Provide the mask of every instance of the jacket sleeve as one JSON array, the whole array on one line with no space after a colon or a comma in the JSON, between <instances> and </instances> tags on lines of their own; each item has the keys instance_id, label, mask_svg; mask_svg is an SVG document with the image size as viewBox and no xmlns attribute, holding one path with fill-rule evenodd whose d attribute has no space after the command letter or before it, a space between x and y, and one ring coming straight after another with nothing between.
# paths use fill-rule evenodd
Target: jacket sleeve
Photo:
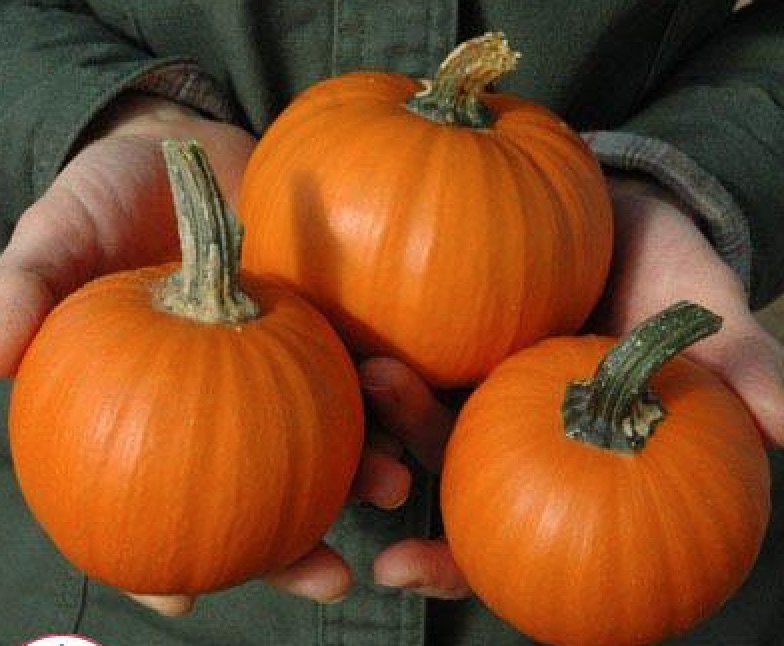
<instances>
[{"instance_id":1,"label":"jacket sleeve","mask_svg":"<svg viewBox=\"0 0 784 646\"><path fill-rule=\"evenodd\" d=\"M89 122L117 95L130 88L162 94L225 118L230 109L214 100L202 100L200 96L216 97L220 95L194 64L185 59L155 57L118 33L101 24L81 3L64 0L0 2L0 137L3 147L0 165L0 250L4 246L19 215L53 180Z\"/></svg>"},{"instance_id":2,"label":"jacket sleeve","mask_svg":"<svg viewBox=\"0 0 784 646\"><path fill-rule=\"evenodd\" d=\"M784 1L760 1L737 13L718 35L703 45L654 91L642 109L616 132L594 132L587 136L601 160L612 166L651 173L692 205L712 243L748 284L752 307L760 307L784 291L784 147Z\"/></svg>"}]
</instances>

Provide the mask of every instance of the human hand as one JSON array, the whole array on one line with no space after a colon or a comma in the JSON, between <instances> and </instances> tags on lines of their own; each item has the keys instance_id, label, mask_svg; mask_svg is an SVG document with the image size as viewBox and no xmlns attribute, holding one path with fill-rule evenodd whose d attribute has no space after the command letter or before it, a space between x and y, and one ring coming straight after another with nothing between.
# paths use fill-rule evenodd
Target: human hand
<instances>
[{"instance_id":1,"label":"human hand","mask_svg":"<svg viewBox=\"0 0 784 646\"><path fill-rule=\"evenodd\" d=\"M171 193L161 151L162 138L196 139L204 146L227 202L236 204L243 170L256 143L253 137L239 128L201 118L196 113L161 99L131 95L113 107L94 128L89 139L71 159L45 194L23 214L7 247L0 257L0 376L12 377L27 347L46 315L60 300L85 283L105 273L170 261L179 257L179 243ZM340 556L322 543L298 562L264 580L279 589L323 602L343 597L351 583L351 571ZM396 506L405 499L410 481L407 470L380 444L366 449L354 487L354 496L383 508ZM128 595L144 605L168 616L187 614L196 599L182 595L164 596Z\"/></svg>"},{"instance_id":2,"label":"human hand","mask_svg":"<svg viewBox=\"0 0 784 646\"><path fill-rule=\"evenodd\" d=\"M161 153L160 140L166 136L198 138L205 146L230 202L236 197L243 168L254 144L253 138L238 128L200 118L194 112L163 100L146 97L129 97L93 130L94 137L75 154L43 196L22 214L7 247L0 256L0 328L4 331L0 346L0 377L13 375L29 342L52 307L69 293L90 280L106 273L173 260L179 257L179 245L170 189Z\"/></svg>"},{"instance_id":3,"label":"human hand","mask_svg":"<svg viewBox=\"0 0 784 646\"><path fill-rule=\"evenodd\" d=\"M662 189L637 180L613 177L610 181L614 203L616 226L616 249L613 269L604 299L586 331L623 335L643 320L679 300L688 299L702 304L724 317L723 331L688 350L688 355L720 375L747 404L764 438L773 445L784 446L784 351L779 343L761 328L750 311L741 282L728 265L722 261L688 215L687 210ZM414 373L399 362L388 359L373 359L360 367L369 401L382 426L394 433L422 464L434 471L440 470L442 454L455 417ZM457 599L469 595L470 590L450 554L446 542L439 540L409 539L385 549L374 563L377 583L416 590L428 596Z\"/></svg>"},{"instance_id":4,"label":"human hand","mask_svg":"<svg viewBox=\"0 0 784 646\"><path fill-rule=\"evenodd\" d=\"M759 325L749 308L744 288L736 274L717 254L691 218L688 209L664 189L636 178L622 176L609 179L614 205L616 228L614 262L604 299L591 323L593 330L620 336L646 318L678 300L693 300L722 316L723 326L720 332L688 349L685 354L719 375L745 402L766 442L775 446L784 446L784 348Z\"/></svg>"},{"instance_id":5,"label":"human hand","mask_svg":"<svg viewBox=\"0 0 784 646\"><path fill-rule=\"evenodd\" d=\"M377 425L398 442L389 441L390 452L397 446L397 456L407 449L422 466L434 473L440 472L444 449L455 420L455 413L437 398L433 390L412 370L398 360L374 357L359 366L360 377L370 410ZM377 556L374 565L374 576L376 583L389 587L404 588L428 597L444 599L461 599L469 596L471 592L444 539L409 538L388 547Z\"/></svg>"}]
</instances>

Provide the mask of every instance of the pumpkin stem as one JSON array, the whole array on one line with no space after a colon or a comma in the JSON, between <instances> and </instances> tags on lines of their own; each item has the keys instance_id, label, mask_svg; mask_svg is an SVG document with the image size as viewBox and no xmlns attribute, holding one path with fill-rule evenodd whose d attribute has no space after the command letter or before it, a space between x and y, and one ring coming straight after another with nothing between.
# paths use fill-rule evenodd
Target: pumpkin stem
<instances>
[{"instance_id":1,"label":"pumpkin stem","mask_svg":"<svg viewBox=\"0 0 784 646\"><path fill-rule=\"evenodd\" d=\"M182 265L180 270L164 278L158 286L156 302L167 311L202 322L235 324L257 317L260 308L241 289L239 281L240 254L244 230L241 223L223 200L203 148L195 141L180 141L168 139L162 142L163 151L173 195L182 251Z\"/></svg>"},{"instance_id":2,"label":"pumpkin stem","mask_svg":"<svg viewBox=\"0 0 784 646\"><path fill-rule=\"evenodd\" d=\"M504 35L499 32L492 32L467 41L457 46L441 64L434 80L426 82L426 88L407 101L407 107L418 114L439 123L480 128L489 128L495 119L491 110L481 102L481 96L487 86L515 67L520 54L511 50Z\"/></svg>"},{"instance_id":3,"label":"pumpkin stem","mask_svg":"<svg viewBox=\"0 0 784 646\"><path fill-rule=\"evenodd\" d=\"M684 349L721 329L721 318L700 305L682 300L640 324L615 346L600 363L591 380L574 382L568 385L562 408L565 431L569 437L589 442L599 447L630 452L639 451L658 423L664 419L666 412L659 397L649 389L649 381L662 365Z\"/></svg>"}]
</instances>

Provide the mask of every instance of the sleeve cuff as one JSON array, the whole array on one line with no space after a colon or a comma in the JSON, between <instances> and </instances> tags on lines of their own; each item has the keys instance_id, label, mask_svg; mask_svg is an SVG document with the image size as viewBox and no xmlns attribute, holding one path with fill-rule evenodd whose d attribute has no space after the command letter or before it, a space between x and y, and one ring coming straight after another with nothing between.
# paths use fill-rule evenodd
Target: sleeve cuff
<instances>
[{"instance_id":1,"label":"sleeve cuff","mask_svg":"<svg viewBox=\"0 0 784 646\"><path fill-rule=\"evenodd\" d=\"M201 111L210 117L233 122L235 117L229 101L221 91L217 83L198 69L195 64L179 59L166 59L154 61L132 61L116 67L100 77L97 82L87 74L80 90L80 102L69 103L67 95L62 97L61 104L74 106L67 109L65 114L72 117L72 121L54 120L41 124L36 132L32 173L33 197L43 193L66 162L74 146L98 113L124 92L132 90L154 94L175 100ZM64 128L63 123L70 123L70 127Z\"/></svg>"},{"instance_id":2,"label":"sleeve cuff","mask_svg":"<svg viewBox=\"0 0 784 646\"><path fill-rule=\"evenodd\" d=\"M35 160L33 168L33 187L34 195L42 194L66 162L73 147L98 113L124 92L131 90L153 94L170 99L197 110L214 119L235 123L239 122L229 99L212 78L202 72L194 63L179 59L165 59L140 63L132 62L113 70L112 75L93 86L88 81L82 91L83 95L94 94L85 102L88 107L74 121L66 136L62 136L60 123L55 122L38 130Z\"/></svg>"},{"instance_id":3,"label":"sleeve cuff","mask_svg":"<svg viewBox=\"0 0 784 646\"><path fill-rule=\"evenodd\" d=\"M151 69L134 80L125 88L163 97L197 110L214 119L236 123L238 120L231 102L215 81L203 72L197 65L187 62L174 62Z\"/></svg>"},{"instance_id":4,"label":"sleeve cuff","mask_svg":"<svg viewBox=\"0 0 784 646\"><path fill-rule=\"evenodd\" d=\"M734 270L741 279L748 293L750 293L751 259L751 241L749 227L742 211L733 198L716 178L675 147L661 140L629 133L613 131L591 131L583 134L583 138L603 165L620 170L644 172L677 195L693 211L717 252Z\"/></svg>"}]
</instances>

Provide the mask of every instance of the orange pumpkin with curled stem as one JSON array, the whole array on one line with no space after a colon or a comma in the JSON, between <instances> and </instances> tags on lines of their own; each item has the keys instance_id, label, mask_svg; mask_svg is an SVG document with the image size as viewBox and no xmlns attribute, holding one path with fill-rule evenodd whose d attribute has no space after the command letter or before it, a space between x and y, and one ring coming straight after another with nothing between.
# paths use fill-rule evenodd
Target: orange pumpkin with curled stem
<instances>
[{"instance_id":1,"label":"orange pumpkin with curled stem","mask_svg":"<svg viewBox=\"0 0 784 646\"><path fill-rule=\"evenodd\" d=\"M470 396L458 419L445 453L441 501L446 532L454 557L474 590L495 613L534 639L560 646L624 646L650 644L683 632L712 613L740 586L752 567L765 532L770 510L770 473L762 439L743 403L715 375L681 356L664 363L689 344L718 329L719 318L697 305L681 302L640 326L622 342L593 336L548 339L508 359Z\"/></svg>"},{"instance_id":2,"label":"orange pumpkin with curled stem","mask_svg":"<svg viewBox=\"0 0 784 646\"><path fill-rule=\"evenodd\" d=\"M203 151L196 144L167 141L163 146L173 187L183 249L183 265L156 267L114 274L96 280L68 297L50 314L22 360L13 389L9 424L13 460L23 494L33 513L62 553L89 576L131 592L150 594L194 594L234 585L292 563L314 547L341 511L358 463L363 437L363 421L358 381L349 357L336 334L319 313L291 291L239 275L241 228L221 199Z\"/></svg>"},{"instance_id":3,"label":"orange pumpkin with curled stem","mask_svg":"<svg viewBox=\"0 0 784 646\"><path fill-rule=\"evenodd\" d=\"M546 336L577 331L602 293L610 260L613 234L610 203L600 166L580 137L554 114L542 107L510 95L485 92L485 87L515 66L517 57L501 34L491 33L462 44L445 60L432 83L424 84L402 75L378 72L352 73L317 84L300 95L265 132L246 168L239 209L248 231L243 263L251 272L286 280L319 306L356 354L394 356L404 361L438 388L476 384L506 355Z\"/></svg>"}]
</instances>

